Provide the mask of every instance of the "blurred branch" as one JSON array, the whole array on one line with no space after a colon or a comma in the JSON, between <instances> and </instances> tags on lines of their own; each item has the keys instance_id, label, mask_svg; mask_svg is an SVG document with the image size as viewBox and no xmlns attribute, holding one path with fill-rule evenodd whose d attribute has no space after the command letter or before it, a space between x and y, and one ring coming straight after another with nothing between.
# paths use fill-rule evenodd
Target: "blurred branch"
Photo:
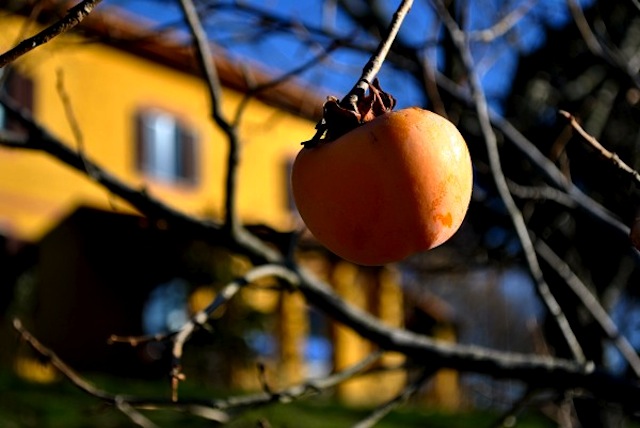
<instances>
[{"instance_id":1,"label":"blurred branch","mask_svg":"<svg viewBox=\"0 0 640 428\"><path fill-rule=\"evenodd\" d=\"M243 97L236 111L233 123L237 126L244 111L250 100L259 93L284 83L320 63L330 56L330 54L341 46L345 39L336 39L331 42L330 45L322 49L320 53L299 66L283 74L277 78L259 85L253 85L249 84L250 89L243 94Z\"/></svg>"},{"instance_id":2,"label":"blurred branch","mask_svg":"<svg viewBox=\"0 0 640 428\"><path fill-rule=\"evenodd\" d=\"M581 209L602 224L607 226L612 230L621 235L628 236L629 232L629 228L624 224L610 211L601 205L566 178L562 171L537 148L535 144L526 137L507 120L503 117L492 111L491 116L493 125L498 129L506 136L508 141L515 145L545 176L551 183L560 189L564 190L567 194L577 205Z\"/></svg>"},{"instance_id":3,"label":"blurred branch","mask_svg":"<svg viewBox=\"0 0 640 428\"><path fill-rule=\"evenodd\" d=\"M387 350L401 352L410 357L427 362L435 367L447 367L466 372L476 372L504 378L516 378L550 388L582 387L596 395L640 410L639 402L634 398L640 396L640 386L594 370L590 365L586 367L567 360L531 355L507 353L479 347L436 342L431 338L413 333L403 329L389 327L376 318L343 300L326 284L304 270L295 268L300 281L298 289L310 303L334 319ZM133 205L152 218L164 218L174 227L183 227L188 233L221 245L227 245L233 251L237 251L250 257L257 263L282 262L283 258L281 254L265 246L256 247L234 240L213 223L195 219L174 210L147 195L144 191L136 190L121 182L87 158L98 174L98 183ZM0 100L8 113L19 119L26 126L29 133L22 147L40 150L50 154L62 162L82 172L86 173L81 157L42 128L27 113L19 112L13 102L1 95ZM170 408L189 410L180 402ZM138 407L142 400L135 401L127 400L130 404ZM157 404L167 407L167 402L155 400ZM155 402L146 400L146 404L151 405Z\"/></svg>"},{"instance_id":4,"label":"blurred branch","mask_svg":"<svg viewBox=\"0 0 640 428\"><path fill-rule=\"evenodd\" d=\"M180 0L180 5L193 37L194 47L199 64L204 74L205 80L208 86L212 118L217 125L226 135L228 142L227 169L225 190L226 194L224 227L228 228L232 234L248 234L241 226L239 222L236 208L237 178L237 171L240 154L240 144L237 134L237 129L224 116L221 110L220 100L222 95L222 91L208 39L192 0Z\"/></svg>"},{"instance_id":5,"label":"blurred branch","mask_svg":"<svg viewBox=\"0 0 640 428\"><path fill-rule=\"evenodd\" d=\"M181 369L181 362L184 344L189 339L196 328L204 325L212 314L221 306L226 303L243 287L255 281L260 278L269 277L276 277L284 280L294 287L298 284L299 280L295 273L282 266L265 264L256 267L247 272L244 276L233 281L224 287L216 296L213 302L205 308L194 315L188 323L181 327L179 331L174 335L172 353L173 358L171 374L172 384L172 400L177 401L177 391L179 381L185 379Z\"/></svg>"},{"instance_id":6,"label":"blurred branch","mask_svg":"<svg viewBox=\"0 0 640 428\"><path fill-rule=\"evenodd\" d=\"M153 341L162 341L170 339L173 341L172 352L173 357L171 374L172 394L172 401L178 401L178 387L179 381L184 380L181 363L184 345L196 329L202 327L216 310L231 300L243 287L252 283L261 278L274 277L284 280L291 286L297 287L299 279L294 272L280 265L272 264L263 264L252 269L243 276L229 283L218 293L210 304L192 316L190 320L177 330L161 334L141 336L124 336L112 335L109 339L109 343L126 343L132 346L136 346L142 343Z\"/></svg>"},{"instance_id":7,"label":"blurred branch","mask_svg":"<svg viewBox=\"0 0 640 428\"><path fill-rule=\"evenodd\" d=\"M48 42L57 36L70 30L80 23L102 0L85 0L70 9L64 17L35 35L20 42L13 48L0 55L0 69L28 52Z\"/></svg>"},{"instance_id":8,"label":"blurred branch","mask_svg":"<svg viewBox=\"0 0 640 428\"><path fill-rule=\"evenodd\" d=\"M500 416L492 426L492 428L503 428L512 427L516 426L517 422L517 414L525 408L532 398L535 395L536 391L529 388L511 405L511 407Z\"/></svg>"},{"instance_id":9,"label":"blurred branch","mask_svg":"<svg viewBox=\"0 0 640 428\"><path fill-rule=\"evenodd\" d=\"M253 247L260 252L269 251L259 239L242 226L239 220L236 206L237 198L237 174L240 157L241 146L237 133L237 128L230 123L223 115L221 111L220 99L222 95L222 91L208 39L192 0L180 0L180 4L194 40L194 47L208 86L211 105L211 114L214 121L226 135L228 142L227 169L225 185L225 216L223 224L223 229L225 233L229 234L232 241L244 247Z\"/></svg>"},{"instance_id":10,"label":"blurred branch","mask_svg":"<svg viewBox=\"0 0 640 428\"><path fill-rule=\"evenodd\" d=\"M502 36L515 27L518 23L531 9L536 4L536 0L527 0L529 1L524 1L518 6L489 28L482 30L472 31L467 34L470 41L480 41L486 43L490 42Z\"/></svg>"},{"instance_id":11,"label":"blurred branch","mask_svg":"<svg viewBox=\"0 0 640 428\"><path fill-rule=\"evenodd\" d=\"M536 284L540 296L558 325L575 359L580 363L586 363L585 355L561 307L558 303L545 280L534 250L532 241L521 213L511 195L503 172L495 134L490 119L489 112L481 82L480 82L474 66L474 62L465 33L460 28L444 5L441 0L431 0L438 14L447 28L464 64L470 84L471 95L487 150L493 178L500 196L512 220L516 232L520 240L529 269Z\"/></svg>"},{"instance_id":12,"label":"blurred branch","mask_svg":"<svg viewBox=\"0 0 640 428\"><path fill-rule=\"evenodd\" d=\"M28 343L33 349L50 363L75 386L86 393L114 405L132 420L136 425L145 428L150 428L156 426L131 406L132 399L126 396L117 394L112 394L96 387L78 374L55 354L55 353L41 343L28 331L24 327L20 320L14 318L13 325L14 329L20 334L21 339ZM224 422L229 418L222 412L218 411L216 420L219 422Z\"/></svg>"},{"instance_id":13,"label":"blurred branch","mask_svg":"<svg viewBox=\"0 0 640 428\"><path fill-rule=\"evenodd\" d=\"M215 401L215 407L224 410L239 409L278 402L285 403L311 395L314 395L327 390L345 381L362 374L368 373L367 369L382 356L382 352L378 351L372 353L361 361L341 371L336 372L322 378L311 379L301 384L270 393L264 392L247 396L231 397L227 399L219 400Z\"/></svg>"},{"instance_id":14,"label":"blurred branch","mask_svg":"<svg viewBox=\"0 0 640 428\"><path fill-rule=\"evenodd\" d=\"M97 176L88 163L85 162L85 152L84 137L73 108L71 101L64 84L64 71L59 67L56 71L56 88L59 97L63 105L65 116L70 127L76 144L78 157L80 156L85 166L85 170L88 176L96 181Z\"/></svg>"},{"instance_id":15,"label":"blurred branch","mask_svg":"<svg viewBox=\"0 0 640 428\"><path fill-rule=\"evenodd\" d=\"M640 358L635 350L628 340L620 331L615 323L590 290L571 269L569 265L565 262L542 240L538 239L535 243L536 252L558 273L571 290L578 298L586 310L590 313L594 320L598 323L608 339L612 341L638 378L640 378Z\"/></svg>"},{"instance_id":16,"label":"blurred branch","mask_svg":"<svg viewBox=\"0 0 640 428\"><path fill-rule=\"evenodd\" d=\"M564 192L555 188L548 186L523 186L511 180L507 180L509 191L515 196L521 199L538 200L547 200L552 201L558 204L572 209L576 208L577 204L573 198L572 198Z\"/></svg>"},{"instance_id":17,"label":"blurred branch","mask_svg":"<svg viewBox=\"0 0 640 428\"><path fill-rule=\"evenodd\" d=\"M211 240L227 246L232 250L240 251L250 257L256 257L269 261L279 260L279 253L256 239L243 239L242 235L232 235L226 230L214 222L196 219L168 206L164 203L148 194L144 188L136 189L119 179L87 157L75 151L52 135L44 128L37 123L30 113L20 107L6 95L0 93L0 104L4 106L7 114L16 119L27 129L27 138L4 132L0 133L0 146L37 150L47 153L67 165L81 172L85 173L91 169L95 182L127 202L153 220L164 219L176 227L196 236Z\"/></svg>"},{"instance_id":18,"label":"blurred branch","mask_svg":"<svg viewBox=\"0 0 640 428\"><path fill-rule=\"evenodd\" d=\"M575 0L566 0L576 25L582 36L589 50L595 55L603 59L613 66L624 72L632 81L636 87L640 88L640 77L637 70L630 66L630 64L619 51L615 50L604 45L596 36L593 32L587 20L579 3Z\"/></svg>"},{"instance_id":19,"label":"blurred branch","mask_svg":"<svg viewBox=\"0 0 640 428\"><path fill-rule=\"evenodd\" d=\"M574 388L583 388L594 395L635 409L639 408L640 385L599 371L589 364L585 365L563 359L524 354L502 352L480 347L444 343L401 329L389 327L374 317L343 300L325 283L301 269L294 267L299 283L299 289L310 303L337 321L342 323L385 349L401 352L431 367L450 367L458 370L486 374L502 378L515 378L541 387L560 390ZM193 235L223 245L228 245L231 249L250 256L256 263L283 262L282 255L263 244L257 245L254 240L243 241L229 234L219 225L198 220L173 210L150 197L142 190L136 190L121 182L86 158L97 171L99 184L112 191L151 217L166 217L170 225L185 225ZM30 132L22 147L41 150L55 156L63 162L85 173L82 156L67 147L17 108L7 107L8 113L20 118ZM198 409L204 413L217 405L231 407L246 403L250 405L291 399L289 395L267 394L263 393L252 398L229 399L225 401L201 401L190 403L169 403L157 400L158 405L176 409ZM495 143L489 121L491 117L481 92L475 90L470 97L468 92L456 85L455 90L466 94L459 99L469 100L477 109L484 135ZM330 377L293 391L305 393L327 380L336 381ZM154 406L154 401L127 400L133 406ZM4 141L7 145L17 147L18 140ZM6 106L11 106L4 96L0 101ZM565 181L562 186L574 186Z\"/></svg>"},{"instance_id":20,"label":"blurred branch","mask_svg":"<svg viewBox=\"0 0 640 428\"><path fill-rule=\"evenodd\" d=\"M137 425L143 428L155 428L158 426L155 424L131 406L118 395L115 399L115 407L117 408L126 415Z\"/></svg>"},{"instance_id":21,"label":"blurred branch","mask_svg":"<svg viewBox=\"0 0 640 428\"><path fill-rule=\"evenodd\" d=\"M410 383L395 397L378 407L368 416L353 426L353 428L371 428L385 416L395 409L404 404L419 391L423 384L429 380L436 370L427 368L414 381Z\"/></svg>"},{"instance_id":22,"label":"blurred branch","mask_svg":"<svg viewBox=\"0 0 640 428\"><path fill-rule=\"evenodd\" d=\"M317 394L333 387L358 375L366 374L369 367L382 356L382 352L373 352L361 361L346 369L318 379L313 379L301 384L270 393L259 393L213 400L191 399L179 402L158 399L138 397L110 393L96 387L84 379L65 363L52 351L41 343L30 333L26 330L20 321L16 319L13 323L14 328L23 340L29 344L35 351L50 362L57 370L82 391L117 407L139 425L145 427L153 426L145 417L134 409L172 409L189 413L219 423L227 423L231 417L228 411L236 411L247 408L279 402L286 403L295 399Z\"/></svg>"}]
</instances>

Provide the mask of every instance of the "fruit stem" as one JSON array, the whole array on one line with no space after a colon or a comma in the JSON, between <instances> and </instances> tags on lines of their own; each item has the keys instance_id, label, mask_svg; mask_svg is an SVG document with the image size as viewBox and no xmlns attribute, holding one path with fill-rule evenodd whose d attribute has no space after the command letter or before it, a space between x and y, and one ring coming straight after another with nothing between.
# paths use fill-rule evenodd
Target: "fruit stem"
<instances>
[{"instance_id":1,"label":"fruit stem","mask_svg":"<svg viewBox=\"0 0 640 428\"><path fill-rule=\"evenodd\" d=\"M371 119L368 113L373 111L374 117L391 110L395 105L395 98L381 90L376 76L385 60L388 53L398 33L404 19L413 4L413 0L403 0L394 14L386 35L381 40L376 50L363 69L361 77L348 94L339 103L337 97L329 97L324 106L322 119L315 125L316 132L312 139L301 144L308 148L314 147L323 142L329 142ZM364 115L360 109L364 105L368 104L368 101L372 101ZM384 105L378 105L381 99ZM379 91L380 97L374 92ZM370 93L366 95L367 88Z\"/></svg>"}]
</instances>

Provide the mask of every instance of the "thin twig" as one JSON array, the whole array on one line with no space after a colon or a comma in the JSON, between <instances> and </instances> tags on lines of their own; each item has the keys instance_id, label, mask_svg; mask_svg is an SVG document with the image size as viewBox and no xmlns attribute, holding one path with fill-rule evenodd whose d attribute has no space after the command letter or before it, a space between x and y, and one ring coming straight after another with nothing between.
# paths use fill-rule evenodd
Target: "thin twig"
<instances>
[{"instance_id":1,"label":"thin twig","mask_svg":"<svg viewBox=\"0 0 640 428\"><path fill-rule=\"evenodd\" d=\"M341 299L327 284L305 271L300 271L300 281L299 289L310 303L336 321L354 330L361 336L388 350L400 352L410 357L466 372L473 372L508 378L518 378L525 382L534 381L543 386L560 389L571 387L582 387L605 399L639 409L638 402L633 397L640 396L640 387L636 384L602 373L567 360L526 354L516 354L492 350L488 348L440 343L430 338L387 326L374 317ZM280 262L284 259L280 253L264 245L255 247L252 242L235 241L211 222L199 220L171 208L146 194L125 184L87 158L100 172L100 184L136 207L142 212L153 218L164 218L175 227L181 227L190 235L226 246L252 258L255 263ZM28 130L27 140L11 140L11 147L24 143L24 148L42 150L64 163L80 171L85 172L82 160L74 151L54 137L26 112L22 111L6 97L0 95L0 103L5 106L7 113L18 119ZM161 402L162 406L191 412L193 405ZM501 121L504 130L510 131Z\"/></svg>"},{"instance_id":2,"label":"thin twig","mask_svg":"<svg viewBox=\"0 0 640 428\"><path fill-rule=\"evenodd\" d=\"M516 425L517 418L517 414L527 405L535 394L536 390L528 388L523 395L510 406L510 408L501 415L492 426L492 428L501 428L512 427Z\"/></svg>"},{"instance_id":3,"label":"thin twig","mask_svg":"<svg viewBox=\"0 0 640 428\"><path fill-rule=\"evenodd\" d=\"M292 400L316 394L320 392L325 391L359 375L368 373L366 370L384 354L380 350L372 353L359 362L341 371L336 372L321 378L307 380L306 382L278 391L267 393L264 392L247 396L234 397L224 400L218 400L215 407L224 410L235 409L278 402L284 403L291 402Z\"/></svg>"},{"instance_id":4,"label":"thin twig","mask_svg":"<svg viewBox=\"0 0 640 428\"><path fill-rule=\"evenodd\" d=\"M630 175L635 181L636 185L640 185L640 173L620 159L617 154L608 150L594 137L585 131L574 116L566 111L560 109L559 113L569 120L570 124L583 138L583 139L599 152L601 156L611 161L613 165Z\"/></svg>"},{"instance_id":5,"label":"thin twig","mask_svg":"<svg viewBox=\"0 0 640 428\"><path fill-rule=\"evenodd\" d=\"M84 137L72 106L71 100L66 90L64 83L64 74L62 69L58 68L56 71L56 89L63 105L65 115L69 124L77 147L77 153L82 159L85 166L85 170L88 176L98 181L97 172L91 168L91 165L85 161L85 152Z\"/></svg>"},{"instance_id":6,"label":"thin twig","mask_svg":"<svg viewBox=\"0 0 640 428\"><path fill-rule=\"evenodd\" d=\"M115 406L123 413L130 418L132 422L139 426L143 428L157 428L158 426L150 420L124 400L121 396L117 396L115 400Z\"/></svg>"},{"instance_id":7,"label":"thin twig","mask_svg":"<svg viewBox=\"0 0 640 428\"><path fill-rule=\"evenodd\" d=\"M270 276L277 277L286 281L293 286L298 285L299 279L295 273L285 267L278 265L271 265L267 264L258 266L248 272L243 277L233 281L223 288L221 292L217 294L213 302L205 308L193 316L190 321L180 328L180 330L173 337L172 357L173 357L171 376L172 382L172 400L177 402L178 387L179 381L184 380L184 375L181 371L181 362L183 353L183 349L186 342L197 328L205 324L211 315L220 307L225 304L245 286L261 278Z\"/></svg>"},{"instance_id":8,"label":"thin twig","mask_svg":"<svg viewBox=\"0 0 640 428\"><path fill-rule=\"evenodd\" d=\"M233 231L240 227L236 211L237 171L240 154L240 145L237 134L237 129L225 118L221 108L222 89L215 65L214 59L210 49L209 40L203 27L194 3L190 0L179 0L185 18L193 37L194 46L199 64L202 69L208 88L211 107L211 116L214 121L227 136L228 146L226 181L225 219L224 226Z\"/></svg>"},{"instance_id":9,"label":"thin twig","mask_svg":"<svg viewBox=\"0 0 640 428\"><path fill-rule=\"evenodd\" d=\"M21 337L39 354L49 360L54 367L77 387L88 394L120 407L125 410L136 408L143 409L172 409L190 413L197 416L221 423L229 422L230 417L227 411L233 410L237 411L246 408L280 402L285 403L327 390L347 380L366 373L368 368L384 354L380 351L373 352L361 361L345 369L322 378L314 379L277 391L269 393L264 392L213 400L191 399L185 402L178 402L111 394L94 386L79 375L52 351L41 343L25 329L21 322L17 318L14 322L14 327ZM129 416L135 413L124 412Z\"/></svg>"},{"instance_id":10,"label":"thin twig","mask_svg":"<svg viewBox=\"0 0 640 428\"><path fill-rule=\"evenodd\" d=\"M78 156L80 156L84 165L86 174L96 182L99 182L99 171L93 168L91 164L86 162L85 155L86 151L85 150L84 137L72 104L71 99L65 87L64 80L64 71L59 67L56 71L56 89L64 108L65 116L70 127L76 143ZM108 193L107 197L111 208L115 211L117 211L117 206L113 193Z\"/></svg>"},{"instance_id":11,"label":"thin twig","mask_svg":"<svg viewBox=\"0 0 640 428\"><path fill-rule=\"evenodd\" d=\"M232 299L243 287L252 283L261 278L270 277L276 277L286 281L294 288L300 280L294 272L280 265L265 264L252 269L243 276L229 283L220 291L209 305L197 313L186 323L177 330L161 334L141 336L124 336L112 335L109 339L109 343L127 343L133 346L150 341L161 341L169 339L173 340L172 353L172 366L171 375L172 401L177 401L179 382L185 379L181 364L184 346L195 330L203 326L214 312Z\"/></svg>"},{"instance_id":12,"label":"thin twig","mask_svg":"<svg viewBox=\"0 0 640 428\"><path fill-rule=\"evenodd\" d=\"M254 85L242 95L243 97L236 110L233 122L234 126L238 126L240 119L250 100L254 98L259 93L278 86L292 79L296 76L320 63L330 56L330 54L341 46L347 38L333 40L327 48L322 48L321 52L304 63L284 73L277 78L261 84Z\"/></svg>"},{"instance_id":13,"label":"thin twig","mask_svg":"<svg viewBox=\"0 0 640 428\"><path fill-rule=\"evenodd\" d=\"M613 342L638 378L640 378L640 358L634 348L627 339L620 331L615 323L590 290L571 269L569 265L565 262L542 240L538 239L535 243L536 250L547 263L558 273L598 324L609 339Z\"/></svg>"},{"instance_id":14,"label":"thin twig","mask_svg":"<svg viewBox=\"0 0 640 428\"><path fill-rule=\"evenodd\" d=\"M638 70L633 68L628 60L617 50L615 50L601 43L592 30L580 5L576 0L566 0L577 27L581 34L589 50L595 55L602 58L615 67L627 74L636 87L640 87L640 77L638 74Z\"/></svg>"},{"instance_id":15,"label":"thin twig","mask_svg":"<svg viewBox=\"0 0 640 428\"><path fill-rule=\"evenodd\" d=\"M85 0L70 9L64 17L30 38L26 39L19 43L13 48L0 55L0 69L14 61L21 56L42 45L48 42L57 36L70 30L80 23L102 0Z\"/></svg>"},{"instance_id":16,"label":"thin twig","mask_svg":"<svg viewBox=\"0 0 640 428\"><path fill-rule=\"evenodd\" d=\"M380 42L376 50L362 70L360 78L346 96L340 102L342 107L357 111L357 106L358 99L364 95L370 84L378 73L401 27L403 21L406 15L412 6L414 0L403 0L394 14L386 34ZM322 120L316 125L317 133L313 136L312 141L317 140L322 136L326 130L326 123Z\"/></svg>"},{"instance_id":17,"label":"thin twig","mask_svg":"<svg viewBox=\"0 0 640 428\"><path fill-rule=\"evenodd\" d=\"M508 211L522 247L531 274L537 286L538 292L550 313L554 318L560 329L576 361L580 363L586 363L585 355L561 307L553 295L545 280L534 250L532 240L523 217L508 189L508 185L502 169L496 136L491 124L488 107L481 83L474 67L474 62L465 33L460 28L444 5L441 0L432 0L437 12L447 28L464 64L470 84L471 94L487 150L492 174L499 194Z\"/></svg>"},{"instance_id":18,"label":"thin twig","mask_svg":"<svg viewBox=\"0 0 640 428\"><path fill-rule=\"evenodd\" d=\"M568 208L573 209L577 207L576 201L564 192L558 189L546 185L544 186L526 186L518 184L511 180L507 180L508 187L511 193L521 199L540 200L546 200L551 201Z\"/></svg>"},{"instance_id":19,"label":"thin twig","mask_svg":"<svg viewBox=\"0 0 640 428\"><path fill-rule=\"evenodd\" d=\"M532 8L536 4L536 0L529 0L523 2L507 14L501 19L489 28L470 32L468 36L471 41L479 41L487 43L492 41L502 36L518 24L518 23Z\"/></svg>"},{"instance_id":20,"label":"thin twig","mask_svg":"<svg viewBox=\"0 0 640 428\"><path fill-rule=\"evenodd\" d=\"M392 45L402 25L402 22L412 6L413 0L403 0L394 14L386 35L378 46L376 50L363 69L361 77L341 103L344 107L349 106L354 106L357 102L359 97L367 90L369 85L374 79L383 64Z\"/></svg>"},{"instance_id":21,"label":"thin twig","mask_svg":"<svg viewBox=\"0 0 640 428\"><path fill-rule=\"evenodd\" d=\"M371 428L385 416L395 409L407 402L411 397L417 393L422 386L433 374L436 371L432 369L425 369L419 377L409 384L395 397L378 407L368 416L354 425L353 428Z\"/></svg>"},{"instance_id":22,"label":"thin twig","mask_svg":"<svg viewBox=\"0 0 640 428\"><path fill-rule=\"evenodd\" d=\"M32 349L48 360L56 369L77 387L84 392L90 395L98 398L108 403L118 406L121 410L132 409L133 407L150 409L167 408L191 413L195 415L215 421L223 423L229 421L229 416L224 412L219 409L204 407L202 403L191 404L187 403L175 403L162 400L147 398L143 398L110 393L102 389L96 387L81 376L63 361L51 350L41 343L25 328L20 320L15 319L13 323L14 328L20 335L20 337L30 345ZM133 413L124 412L128 415Z\"/></svg>"},{"instance_id":23,"label":"thin twig","mask_svg":"<svg viewBox=\"0 0 640 428\"><path fill-rule=\"evenodd\" d=\"M218 77L208 38L205 32L195 7L191 0L180 0L181 7L194 39L194 47L196 51L198 61L204 73L208 87L211 106L211 115L214 121L226 135L228 143L227 166L225 185L225 212L223 225L224 231L230 235L231 240L242 246L266 249L264 245L260 240L241 225L237 210L237 193L238 187L237 183L238 167L240 160L241 145L237 133L237 128L228 121L222 113L220 100L222 93L220 81Z\"/></svg>"},{"instance_id":24,"label":"thin twig","mask_svg":"<svg viewBox=\"0 0 640 428\"><path fill-rule=\"evenodd\" d=\"M73 383L77 387L93 396L97 397L104 400L110 401L113 397L109 394L91 384L80 376L64 362L52 351L39 342L35 337L28 332L19 319L13 319L13 327L28 344Z\"/></svg>"},{"instance_id":25,"label":"thin twig","mask_svg":"<svg viewBox=\"0 0 640 428\"><path fill-rule=\"evenodd\" d=\"M4 132L0 133L0 145L36 150L47 153L67 165L85 174L88 167L96 172L98 184L129 203L134 207L154 220L160 218L167 220L175 227L191 233L204 239L209 239L221 245L228 245L230 249L240 250L248 256L262 259L268 262L282 261L281 256L278 251L268 246L252 236L248 237L242 234L230 234L228 230L209 220L199 220L169 206L163 202L153 197L143 189L136 189L118 178L107 170L93 161L87 156L83 156L58 139L34 119L32 115L4 94L0 93L0 105L4 106L6 114L20 122L27 130L27 139L17 137Z\"/></svg>"}]
</instances>

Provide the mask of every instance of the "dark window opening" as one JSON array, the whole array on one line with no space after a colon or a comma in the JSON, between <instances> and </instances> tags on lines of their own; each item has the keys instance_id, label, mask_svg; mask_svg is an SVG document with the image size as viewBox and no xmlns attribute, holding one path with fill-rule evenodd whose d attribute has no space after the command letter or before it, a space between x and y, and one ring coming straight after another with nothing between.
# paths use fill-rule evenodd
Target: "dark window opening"
<instances>
[{"instance_id":1,"label":"dark window opening","mask_svg":"<svg viewBox=\"0 0 640 428\"><path fill-rule=\"evenodd\" d=\"M29 113L33 113L34 95L34 85L33 80L14 69L7 69L9 70L0 69L0 82L2 82L0 90L5 93L23 109ZM17 120L9 116L2 105L0 105L0 129L16 132L24 132L24 129Z\"/></svg>"}]
</instances>

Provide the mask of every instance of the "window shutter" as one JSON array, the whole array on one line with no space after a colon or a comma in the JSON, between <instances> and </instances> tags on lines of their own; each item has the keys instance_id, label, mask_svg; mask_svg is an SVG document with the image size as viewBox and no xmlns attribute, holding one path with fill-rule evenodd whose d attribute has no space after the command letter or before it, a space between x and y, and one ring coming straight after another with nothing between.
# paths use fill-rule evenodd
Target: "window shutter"
<instances>
[{"instance_id":1,"label":"window shutter","mask_svg":"<svg viewBox=\"0 0 640 428\"><path fill-rule=\"evenodd\" d=\"M5 82L6 93L10 97L22 108L31 113L33 113L34 98L34 85L33 80L22 74L12 69L11 68ZM11 118L7 118L6 125L6 129L12 131L19 132L23 130L20 124L15 120Z\"/></svg>"},{"instance_id":2,"label":"window shutter","mask_svg":"<svg viewBox=\"0 0 640 428\"><path fill-rule=\"evenodd\" d=\"M179 126L179 143L178 145L180 152L178 159L180 163L179 168L179 176L190 183L195 183L196 181L197 168L196 161L196 142L195 133L190 129L184 126Z\"/></svg>"},{"instance_id":3,"label":"window shutter","mask_svg":"<svg viewBox=\"0 0 640 428\"><path fill-rule=\"evenodd\" d=\"M134 127L135 127L134 142L135 157L134 161L136 170L140 172L145 172L148 154L147 152L146 141L148 137L146 126L146 114L142 111L136 112Z\"/></svg>"},{"instance_id":4,"label":"window shutter","mask_svg":"<svg viewBox=\"0 0 640 428\"><path fill-rule=\"evenodd\" d=\"M9 96L16 100L19 105L31 113L33 112L34 94L34 85L32 80L24 75L13 70L10 73L7 79L8 91Z\"/></svg>"}]
</instances>

